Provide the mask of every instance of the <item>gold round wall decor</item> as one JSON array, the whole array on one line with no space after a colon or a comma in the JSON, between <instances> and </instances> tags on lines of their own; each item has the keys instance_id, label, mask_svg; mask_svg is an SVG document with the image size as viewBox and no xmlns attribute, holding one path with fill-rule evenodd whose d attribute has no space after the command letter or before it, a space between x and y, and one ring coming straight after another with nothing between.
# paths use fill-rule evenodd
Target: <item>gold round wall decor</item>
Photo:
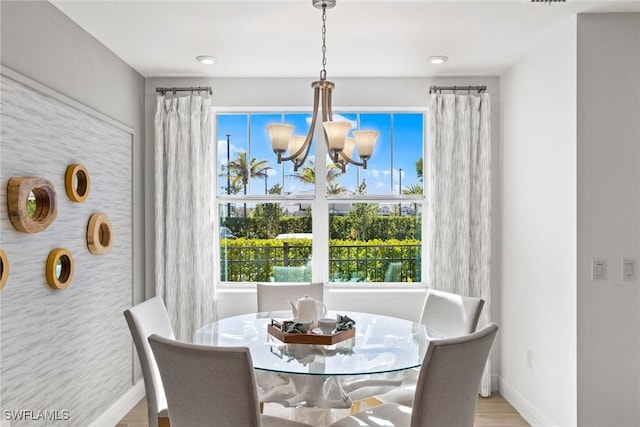
<instances>
[{"instance_id":1,"label":"gold round wall decor","mask_svg":"<svg viewBox=\"0 0 640 427\"><path fill-rule=\"evenodd\" d=\"M0 250L0 291L3 289L7 281L9 273L9 262L5 252L1 249Z\"/></svg>"},{"instance_id":2,"label":"gold round wall decor","mask_svg":"<svg viewBox=\"0 0 640 427\"><path fill-rule=\"evenodd\" d=\"M46 265L46 276L48 284L51 288L59 290L66 289L70 284L73 278L74 272L74 261L70 251L64 248L56 248L49 253Z\"/></svg>"},{"instance_id":3,"label":"gold round wall decor","mask_svg":"<svg viewBox=\"0 0 640 427\"><path fill-rule=\"evenodd\" d=\"M81 164L72 164L67 167L65 178L65 184L66 192L70 200L79 203L84 202L88 197L90 189L90 178L87 170L85 166Z\"/></svg>"},{"instance_id":4,"label":"gold round wall decor","mask_svg":"<svg viewBox=\"0 0 640 427\"><path fill-rule=\"evenodd\" d=\"M96 213L91 216L87 228L87 245L90 252L94 254L105 254L110 252L111 250L113 239L111 223L106 215L102 213Z\"/></svg>"},{"instance_id":5,"label":"gold round wall decor","mask_svg":"<svg viewBox=\"0 0 640 427\"><path fill-rule=\"evenodd\" d=\"M7 186L7 202L9 218L15 229L22 232L30 233L34 233L42 231L48 227L56 219L57 213L57 203L55 187L52 182L46 179L37 177L13 177L9 179Z\"/></svg>"}]
</instances>

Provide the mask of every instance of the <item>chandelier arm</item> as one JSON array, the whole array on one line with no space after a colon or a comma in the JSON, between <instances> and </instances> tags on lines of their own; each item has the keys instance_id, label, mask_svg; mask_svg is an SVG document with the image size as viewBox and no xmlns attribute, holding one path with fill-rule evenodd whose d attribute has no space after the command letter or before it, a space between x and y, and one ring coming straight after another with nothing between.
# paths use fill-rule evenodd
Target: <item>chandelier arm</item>
<instances>
[{"instance_id":1,"label":"chandelier arm","mask_svg":"<svg viewBox=\"0 0 640 427\"><path fill-rule=\"evenodd\" d=\"M347 162L356 166L359 166L364 168L362 169L367 169L367 159L363 159L363 161L359 162L353 159L343 152L340 152L340 157ZM346 162L345 165L346 167Z\"/></svg>"},{"instance_id":2,"label":"chandelier arm","mask_svg":"<svg viewBox=\"0 0 640 427\"><path fill-rule=\"evenodd\" d=\"M329 121L333 121L332 104L332 88L333 87L329 86L325 89L326 102L327 120Z\"/></svg>"},{"instance_id":3,"label":"chandelier arm","mask_svg":"<svg viewBox=\"0 0 640 427\"><path fill-rule=\"evenodd\" d=\"M331 86L325 85L322 88L322 116L323 122L332 121L331 97L332 91ZM333 163L339 166L339 158L338 156L339 152L334 150L330 148L329 139L325 129L323 131L325 144L330 157Z\"/></svg>"},{"instance_id":4,"label":"chandelier arm","mask_svg":"<svg viewBox=\"0 0 640 427\"><path fill-rule=\"evenodd\" d=\"M314 104L312 118L310 125L309 130L304 142L298 151L292 153L288 156L278 156L279 161L289 161L293 160L294 164L294 171L296 171L299 166L305 162L310 150L311 142L317 119L319 99L319 87L314 87ZM304 151L304 156L298 163L295 159Z\"/></svg>"},{"instance_id":5,"label":"chandelier arm","mask_svg":"<svg viewBox=\"0 0 640 427\"><path fill-rule=\"evenodd\" d=\"M317 86L314 90L314 104L312 117L309 129L304 143L302 148L306 147L304 155L299 161L295 159L299 153L296 154L293 161L294 165L294 172L296 172L300 166L305 163L310 151L311 143L315 129L318 114L319 94L320 89Z\"/></svg>"}]
</instances>

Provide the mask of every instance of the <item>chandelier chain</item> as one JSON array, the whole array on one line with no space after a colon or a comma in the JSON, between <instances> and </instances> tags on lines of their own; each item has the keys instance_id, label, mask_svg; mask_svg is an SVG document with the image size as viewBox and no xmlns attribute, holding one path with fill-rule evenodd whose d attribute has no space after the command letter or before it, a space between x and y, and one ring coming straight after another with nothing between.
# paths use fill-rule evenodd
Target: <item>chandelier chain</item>
<instances>
[{"instance_id":1,"label":"chandelier chain","mask_svg":"<svg viewBox=\"0 0 640 427\"><path fill-rule=\"evenodd\" d=\"M322 9L322 69L320 75L321 80L326 80L326 4L323 4Z\"/></svg>"}]
</instances>

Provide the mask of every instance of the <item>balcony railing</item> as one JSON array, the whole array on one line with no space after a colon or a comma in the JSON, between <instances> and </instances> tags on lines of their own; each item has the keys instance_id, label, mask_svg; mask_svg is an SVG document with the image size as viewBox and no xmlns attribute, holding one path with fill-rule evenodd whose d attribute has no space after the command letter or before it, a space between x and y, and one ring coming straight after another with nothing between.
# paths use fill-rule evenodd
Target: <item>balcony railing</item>
<instances>
[{"instance_id":1,"label":"balcony railing","mask_svg":"<svg viewBox=\"0 0 640 427\"><path fill-rule=\"evenodd\" d=\"M329 276L331 282L417 282L421 281L421 243L410 244L354 245L329 245ZM221 280L231 282L261 282L279 280L274 275L274 267L302 267L313 268L311 257L311 245L295 244L285 242L281 245L249 246L221 245ZM301 281L307 281L311 270L308 275L301 273L297 276L289 276L289 282L299 276Z\"/></svg>"}]
</instances>

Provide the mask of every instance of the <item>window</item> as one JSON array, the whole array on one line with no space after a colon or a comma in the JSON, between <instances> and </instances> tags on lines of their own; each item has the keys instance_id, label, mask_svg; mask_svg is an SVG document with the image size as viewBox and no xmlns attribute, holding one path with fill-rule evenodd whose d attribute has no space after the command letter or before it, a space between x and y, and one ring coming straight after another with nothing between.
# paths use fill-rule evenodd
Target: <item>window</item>
<instances>
[{"instance_id":1,"label":"window","mask_svg":"<svg viewBox=\"0 0 640 427\"><path fill-rule=\"evenodd\" d=\"M381 133L366 170L349 165L345 174L326 161L326 188L316 188L316 155L326 155L322 138L314 137L314 144L322 143L322 151L313 146L305 164L295 172L291 162L277 164L266 129L267 123L284 122L295 126L294 134L307 134L311 117L308 113L259 112L255 113L220 113L216 114L218 167L217 174L217 208L219 213L220 277L221 282L298 281L324 280L336 283L421 282L423 186L422 165L424 146L424 114L420 112L348 112L334 113L334 120L349 120L353 129L376 129Z\"/></svg>"}]
</instances>

